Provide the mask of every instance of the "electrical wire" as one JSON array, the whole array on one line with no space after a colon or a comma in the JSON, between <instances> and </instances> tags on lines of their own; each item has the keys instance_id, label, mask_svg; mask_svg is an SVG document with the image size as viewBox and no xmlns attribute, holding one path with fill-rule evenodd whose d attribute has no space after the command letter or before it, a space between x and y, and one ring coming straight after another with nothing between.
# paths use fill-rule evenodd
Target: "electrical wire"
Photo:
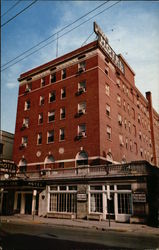
<instances>
[{"instance_id":1,"label":"electrical wire","mask_svg":"<svg viewBox=\"0 0 159 250\"><path fill-rule=\"evenodd\" d=\"M92 10L88 12L82 16L71 23L65 26L55 33L51 35L47 38L43 40L27 50L23 52L19 55L9 61L1 66L1 68L2 68L12 62L17 59L23 55L27 53L31 50L35 48L41 44L47 41L52 37L58 34L70 26L74 24L81 19L85 17L89 14L93 12L99 8L104 5L108 2L109 2L109 0L101 4Z\"/></svg>"},{"instance_id":2,"label":"electrical wire","mask_svg":"<svg viewBox=\"0 0 159 250\"><path fill-rule=\"evenodd\" d=\"M5 15L17 5L21 2L20 0L18 1L14 4L5 12L0 16L3 17Z\"/></svg>"},{"instance_id":3,"label":"electrical wire","mask_svg":"<svg viewBox=\"0 0 159 250\"><path fill-rule=\"evenodd\" d=\"M60 36L59 35L58 39L60 38L69 33L75 29L79 27L85 23L89 21L98 15L99 15L107 10L111 8L117 4L121 2L121 0L118 1L110 6L106 8L102 11L96 14L90 18L80 24L76 26L70 30L66 32ZM57 40L57 39L55 39L46 44L34 51L27 55L21 59L12 64L5 68L1 70L1 72L7 69L21 61L33 54L45 47L52 43L53 42Z\"/></svg>"},{"instance_id":4,"label":"electrical wire","mask_svg":"<svg viewBox=\"0 0 159 250\"><path fill-rule=\"evenodd\" d=\"M82 44L81 47L85 44L94 33L94 30Z\"/></svg>"},{"instance_id":5,"label":"electrical wire","mask_svg":"<svg viewBox=\"0 0 159 250\"><path fill-rule=\"evenodd\" d=\"M27 9L29 8L39 0L36 0L34 1L26 7L19 12L14 16L1 25L1 29L3 27L15 18Z\"/></svg>"}]
</instances>

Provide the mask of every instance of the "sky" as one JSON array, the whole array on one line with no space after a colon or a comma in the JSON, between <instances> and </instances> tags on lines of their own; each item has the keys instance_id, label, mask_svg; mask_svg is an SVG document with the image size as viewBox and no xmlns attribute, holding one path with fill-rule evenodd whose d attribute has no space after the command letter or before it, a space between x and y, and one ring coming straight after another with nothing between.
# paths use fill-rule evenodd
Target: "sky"
<instances>
[{"instance_id":1,"label":"sky","mask_svg":"<svg viewBox=\"0 0 159 250\"><path fill-rule=\"evenodd\" d=\"M1 29L1 129L9 132L14 133L15 129L16 115L18 95L19 84L17 79L22 73L56 58L56 41L50 42L58 36L52 37L47 41L16 60L22 59L25 55L27 57L7 69L4 69L12 64L11 63L4 66L2 66L19 55L60 30L65 27L103 3L101 7L92 12L69 27L58 33L59 38L58 41L58 57L80 47L85 41L91 35L87 42L88 43L94 40L97 36L93 33L93 22L96 21L108 38L111 46L117 54L121 53L136 74L135 79L135 84L144 96L146 91L151 91L154 109L159 113L159 19L159 2L155 1L58 1L54 1L40 0L36 2L19 15L18 15L7 23L6 22L33 2L21 0L16 6L9 10L17 1L2 0L1 5L1 25L3 25ZM38 50L37 52L29 56L26 55L33 51ZM49 41L50 44L39 50L40 46L46 45ZM83 24L81 23L94 16L95 17ZM98 15L95 14L105 11ZM74 28L80 24L78 28ZM16 61L12 61L13 65ZM70 33L70 29L73 29Z\"/></svg>"}]
</instances>

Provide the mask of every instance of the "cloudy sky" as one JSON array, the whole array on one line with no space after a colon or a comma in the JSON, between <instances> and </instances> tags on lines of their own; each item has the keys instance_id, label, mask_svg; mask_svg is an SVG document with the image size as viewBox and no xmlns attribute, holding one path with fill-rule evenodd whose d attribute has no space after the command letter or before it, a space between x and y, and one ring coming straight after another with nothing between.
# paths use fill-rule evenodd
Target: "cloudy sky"
<instances>
[{"instance_id":1,"label":"cloudy sky","mask_svg":"<svg viewBox=\"0 0 159 250\"><path fill-rule=\"evenodd\" d=\"M58 56L80 47L93 31L93 21L97 22L109 39L110 44L117 54L121 53L125 58L136 73L136 85L144 96L146 91L151 91L153 96L153 105L157 112L159 112L159 19L159 2L153 1L111 1L107 2L101 1L38 1L31 6L15 18L7 23L6 22L33 2L29 1L10 1L2 0L2 6L1 10L2 20L1 38L2 36L1 62L1 129L14 133L16 116L18 89L18 83L17 79L21 73L55 58L56 56L56 44L55 39L52 35L64 27L70 24L92 10L90 14L82 18L58 34L59 38ZM24 52L51 36L52 37L37 47L31 50L27 53L8 64L7 63ZM95 34L92 35L87 42L88 43L95 39ZM10 67L9 66L27 55L27 57ZM50 44L39 50L38 49L48 43ZM28 55L36 50L36 54ZM92 17L94 17L85 23L82 23ZM79 28L74 28L79 25ZM101 12L99 15L95 15Z\"/></svg>"}]
</instances>

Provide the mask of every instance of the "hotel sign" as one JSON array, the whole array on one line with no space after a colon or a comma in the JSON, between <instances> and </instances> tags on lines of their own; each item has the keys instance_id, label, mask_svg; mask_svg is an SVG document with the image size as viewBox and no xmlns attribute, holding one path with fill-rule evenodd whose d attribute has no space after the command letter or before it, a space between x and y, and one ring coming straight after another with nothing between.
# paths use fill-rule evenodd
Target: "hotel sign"
<instances>
[{"instance_id":1,"label":"hotel sign","mask_svg":"<svg viewBox=\"0 0 159 250\"><path fill-rule=\"evenodd\" d=\"M11 171L12 173L12 171L16 172L17 168L16 164L15 163L8 160L0 160L0 171L9 171L7 172Z\"/></svg>"},{"instance_id":2,"label":"hotel sign","mask_svg":"<svg viewBox=\"0 0 159 250\"><path fill-rule=\"evenodd\" d=\"M124 65L120 59L116 54L112 48L110 46L108 42L108 39L101 29L97 24L98 23L94 22L94 31L97 35L98 37L98 41L101 47L104 51L110 58L113 62L120 70L124 75L125 70L124 72Z\"/></svg>"},{"instance_id":3,"label":"hotel sign","mask_svg":"<svg viewBox=\"0 0 159 250\"><path fill-rule=\"evenodd\" d=\"M146 194L141 192L142 193L133 193L133 202L136 203L146 203Z\"/></svg>"}]
</instances>

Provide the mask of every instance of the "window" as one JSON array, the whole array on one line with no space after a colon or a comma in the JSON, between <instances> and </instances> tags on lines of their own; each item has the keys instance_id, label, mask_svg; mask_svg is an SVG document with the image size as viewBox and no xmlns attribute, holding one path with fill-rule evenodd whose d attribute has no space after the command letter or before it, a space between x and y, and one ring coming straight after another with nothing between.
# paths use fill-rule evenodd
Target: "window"
<instances>
[{"instance_id":1,"label":"window","mask_svg":"<svg viewBox=\"0 0 159 250\"><path fill-rule=\"evenodd\" d=\"M132 151L132 140L130 140L130 151Z\"/></svg>"},{"instance_id":2,"label":"window","mask_svg":"<svg viewBox=\"0 0 159 250\"><path fill-rule=\"evenodd\" d=\"M60 162L59 164L59 168L64 168L64 162Z\"/></svg>"},{"instance_id":3,"label":"window","mask_svg":"<svg viewBox=\"0 0 159 250\"><path fill-rule=\"evenodd\" d=\"M45 78L44 76L41 80L41 87L44 87L45 85Z\"/></svg>"},{"instance_id":4,"label":"window","mask_svg":"<svg viewBox=\"0 0 159 250\"><path fill-rule=\"evenodd\" d=\"M61 89L61 99L64 99L66 96L66 88L65 87Z\"/></svg>"},{"instance_id":5,"label":"window","mask_svg":"<svg viewBox=\"0 0 159 250\"><path fill-rule=\"evenodd\" d=\"M103 211L103 194L101 193L91 193L90 196L90 212L94 213L92 212L102 213Z\"/></svg>"},{"instance_id":6,"label":"window","mask_svg":"<svg viewBox=\"0 0 159 250\"><path fill-rule=\"evenodd\" d=\"M65 140L65 132L64 128L61 128L59 132L59 135L60 141Z\"/></svg>"},{"instance_id":7,"label":"window","mask_svg":"<svg viewBox=\"0 0 159 250\"><path fill-rule=\"evenodd\" d=\"M24 128L29 126L29 118L25 118L23 119L23 123L22 127L24 127Z\"/></svg>"},{"instance_id":8,"label":"window","mask_svg":"<svg viewBox=\"0 0 159 250\"><path fill-rule=\"evenodd\" d=\"M133 107L132 110L132 118L135 119L135 111Z\"/></svg>"},{"instance_id":9,"label":"window","mask_svg":"<svg viewBox=\"0 0 159 250\"><path fill-rule=\"evenodd\" d=\"M136 138L136 127L137 126L133 125L133 134Z\"/></svg>"},{"instance_id":10,"label":"window","mask_svg":"<svg viewBox=\"0 0 159 250\"><path fill-rule=\"evenodd\" d=\"M110 107L107 103L106 106L106 115L110 117Z\"/></svg>"},{"instance_id":11,"label":"window","mask_svg":"<svg viewBox=\"0 0 159 250\"><path fill-rule=\"evenodd\" d=\"M121 127L122 125L122 117L119 113L118 115L118 123Z\"/></svg>"},{"instance_id":12,"label":"window","mask_svg":"<svg viewBox=\"0 0 159 250\"><path fill-rule=\"evenodd\" d=\"M42 96L40 96L39 106L40 104L40 106L44 105L44 97Z\"/></svg>"},{"instance_id":13,"label":"window","mask_svg":"<svg viewBox=\"0 0 159 250\"><path fill-rule=\"evenodd\" d=\"M28 83L26 84L25 93L26 93L31 91L32 87L32 83Z\"/></svg>"},{"instance_id":14,"label":"window","mask_svg":"<svg viewBox=\"0 0 159 250\"><path fill-rule=\"evenodd\" d=\"M117 77L116 82L118 87L120 87L120 79L118 78Z\"/></svg>"},{"instance_id":15,"label":"window","mask_svg":"<svg viewBox=\"0 0 159 250\"><path fill-rule=\"evenodd\" d=\"M47 143L48 143L54 142L54 130L52 130L48 132L47 135Z\"/></svg>"},{"instance_id":16,"label":"window","mask_svg":"<svg viewBox=\"0 0 159 250\"><path fill-rule=\"evenodd\" d=\"M139 138L141 141L142 138L142 134L140 130L139 132Z\"/></svg>"},{"instance_id":17,"label":"window","mask_svg":"<svg viewBox=\"0 0 159 250\"><path fill-rule=\"evenodd\" d=\"M66 116L65 112L65 108L61 108L60 111L60 118L61 120L65 118Z\"/></svg>"},{"instance_id":18,"label":"window","mask_svg":"<svg viewBox=\"0 0 159 250\"><path fill-rule=\"evenodd\" d=\"M51 122L55 120L55 111L52 111L48 112L48 122Z\"/></svg>"},{"instance_id":19,"label":"window","mask_svg":"<svg viewBox=\"0 0 159 250\"><path fill-rule=\"evenodd\" d=\"M135 153L137 154L138 152L137 144L138 143L134 142Z\"/></svg>"},{"instance_id":20,"label":"window","mask_svg":"<svg viewBox=\"0 0 159 250\"><path fill-rule=\"evenodd\" d=\"M140 148L140 154L142 158L143 156L143 150L144 149Z\"/></svg>"},{"instance_id":21,"label":"window","mask_svg":"<svg viewBox=\"0 0 159 250\"><path fill-rule=\"evenodd\" d=\"M40 113L38 116L38 124L42 124L43 122L43 113Z\"/></svg>"},{"instance_id":22,"label":"window","mask_svg":"<svg viewBox=\"0 0 159 250\"><path fill-rule=\"evenodd\" d=\"M62 79L65 79L66 77L66 69L63 69L62 72Z\"/></svg>"},{"instance_id":23,"label":"window","mask_svg":"<svg viewBox=\"0 0 159 250\"><path fill-rule=\"evenodd\" d=\"M110 88L108 84L105 84L105 92L108 97L110 94Z\"/></svg>"},{"instance_id":24,"label":"window","mask_svg":"<svg viewBox=\"0 0 159 250\"><path fill-rule=\"evenodd\" d=\"M131 134L131 124L129 120L128 125L129 131Z\"/></svg>"},{"instance_id":25,"label":"window","mask_svg":"<svg viewBox=\"0 0 159 250\"><path fill-rule=\"evenodd\" d=\"M29 100L25 101L24 111L25 110L29 110L30 108L30 100Z\"/></svg>"},{"instance_id":26,"label":"window","mask_svg":"<svg viewBox=\"0 0 159 250\"><path fill-rule=\"evenodd\" d=\"M127 96L129 96L129 89L127 87L126 92Z\"/></svg>"},{"instance_id":27,"label":"window","mask_svg":"<svg viewBox=\"0 0 159 250\"><path fill-rule=\"evenodd\" d=\"M107 67L109 66L105 67L105 74L108 75L109 73L109 67Z\"/></svg>"},{"instance_id":28,"label":"window","mask_svg":"<svg viewBox=\"0 0 159 250\"><path fill-rule=\"evenodd\" d=\"M132 214L132 195L129 193L118 193L118 213L121 214Z\"/></svg>"},{"instance_id":29,"label":"window","mask_svg":"<svg viewBox=\"0 0 159 250\"><path fill-rule=\"evenodd\" d=\"M76 202L77 196L76 191L72 192L74 191L68 192L70 191L63 191L63 193L58 193L58 191L54 191L54 193L50 193L50 203L49 210L52 212L61 212L76 213L77 209L77 200Z\"/></svg>"},{"instance_id":30,"label":"window","mask_svg":"<svg viewBox=\"0 0 159 250\"><path fill-rule=\"evenodd\" d=\"M87 62L83 61L79 63L78 64L78 70L80 73L86 70L86 63Z\"/></svg>"},{"instance_id":31,"label":"window","mask_svg":"<svg viewBox=\"0 0 159 250\"><path fill-rule=\"evenodd\" d=\"M37 143L38 145L42 144L42 133L39 133L37 136Z\"/></svg>"},{"instance_id":32,"label":"window","mask_svg":"<svg viewBox=\"0 0 159 250\"><path fill-rule=\"evenodd\" d=\"M127 121L125 117L124 124L126 130L127 127Z\"/></svg>"},{"instance_id":33,"label":"window","mask_svg":"<svg viewBox=\"0 0 159 250\"><path fill-rule=\"evenodd\" d=\"M117 95L117 103L120 107L121 105L121 99L120 95Z\"/></svg>"},{"instance_id":34,"label":"window","mask_svg":"<svg viewBox=\"0 0 159 250\"><path fill-rule=\"evenodd\" d=\"M130 108L129 103L127 106L128 110L128 115L130 112Z\"/></svg>"},{"instance_id":35,"label":"window","mask_svg":"<svg viewBox=\"0 0 159 250\"><path fill-rule=\"evenodd\" d=\"M78 83L78 94L81 94L86 91L86 81L85 80Z\"/></svg>"},{"instance_id":36,"label":"window","mask_svg":"<svg viewBox=\"0 0 159 250\"><path fill-rule=\"evenodd\" d=\"M110 140L111 138L111 127L107 126L107 139Z\"/></svg>"},{"instance_id":37,"label":"window","mask_svg":"<svg viewBox=\"0 0 159 250\"><path fill-rule=\"evenodd\" d=\"M126 149L128 149L128 138L125 139Z\"/></svg>"},{"instance_id":38,"label":"window","mask_svg":"<svg viewBox=\"0 0 159 250\"><path fill-rule=\"evenodd\" d=\"M124 146L123 135L119 134L119 140L120 146Z\"/></svg>"},{"instance_id":39,"label":"window","mask_svg":"<svg viewBox=\"0 0 159 250\"><path fill-rule=\"evenodd\" d=\"M140 125L141 121L141 117L139 113L138 115L138 122Z\"/></svg>"},{"instance_id":40,"label":"window","mask_svg":"<svg viewBox=\"0 0 159 250\"><path fill-rule=\"evenodd\" d=\"M52 73L54 74L51 74L51 83L55 83L56 81L56 73Z\"/></svg>"},{"instance_id":41,"label":"window","mask_svg":"<svg viewBox=\"0 0 159 250\"><path fill-rule=\"evenodd\" d=\"M78 114L81 115L86 113L86 102L82 102L78 104Z\"/></svg>"},{"instance_id":42,"label":"window","mask_svg":"<svg viewBox=\"0 0 159 250\"><path fill-rule=\"evenodd\" d=\"M27 147L28 142L28 138L29 137L25 136L23 137L22 138L22 145L20 146L24 147Z\"/></svg>"},{"instance_id":43,"label":"window","mask_svg":"<svg viewBox=\"0 0 159 250\"><path fill-rule=\"evenodd\" d=\"M84 124L82 124L78 126L78 136L83 137L87 136L86 135L86 125Z\"/></svg>"},{"instance_id":44,"label":"window","mask_svg":"<svg viewBox=\"0 0 159 250\"><path fill-rule=\"evenodd\" d=\"M123 104L123 108L125 112L126 110L126 103L124 99Z\"/></svg>"},{"instance_id":45,"label":"window","mask_svg":"<svg viewBox=\"0 0 159 250\"><path fill-rule=\"evenodd\" d=\"M50 103L55 101L56 99L56 92L54 91L50 93L49 94L49 101Z\"/></svg>"}]
</instances>

